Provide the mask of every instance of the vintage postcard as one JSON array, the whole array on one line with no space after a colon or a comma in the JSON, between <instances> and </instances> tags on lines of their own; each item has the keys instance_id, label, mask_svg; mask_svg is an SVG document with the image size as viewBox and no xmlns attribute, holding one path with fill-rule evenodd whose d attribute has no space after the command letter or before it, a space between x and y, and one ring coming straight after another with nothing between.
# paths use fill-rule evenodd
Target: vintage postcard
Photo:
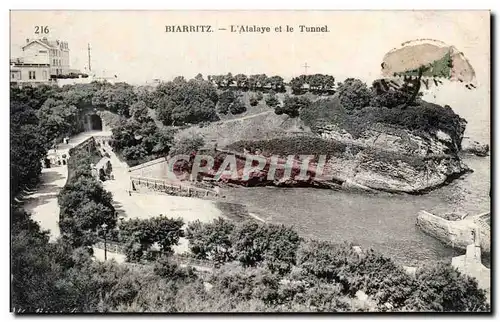
<instances>
[{"instance_id":1,"label":"vintage postcard","mask_svg":"<svg viewBox=\"0 0 500 322\"><path fill-rule=\"evenodd\" d=\"M491 312L490 259L491 240L490 87L490 11L30 11L10 11L10 65L11 311L15 313L218 312Z\"/></svg>"}]
</instances>

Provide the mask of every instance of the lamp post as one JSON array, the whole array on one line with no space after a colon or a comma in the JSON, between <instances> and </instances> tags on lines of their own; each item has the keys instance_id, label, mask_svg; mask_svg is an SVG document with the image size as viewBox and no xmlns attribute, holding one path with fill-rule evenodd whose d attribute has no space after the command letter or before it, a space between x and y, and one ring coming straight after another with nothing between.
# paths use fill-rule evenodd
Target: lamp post
<instances>
[{"instance_id":1,"label":"lamp post","mask_svg":"<svg viewBox=\"0 0 500 322\"><path fill-rule=\"evenodd\" d=\"M107 230L106 230L108 226L106 223L103 223L101 226L104 232L104 259L106 262L107 258Z\"/></svg>"}]
</instances>

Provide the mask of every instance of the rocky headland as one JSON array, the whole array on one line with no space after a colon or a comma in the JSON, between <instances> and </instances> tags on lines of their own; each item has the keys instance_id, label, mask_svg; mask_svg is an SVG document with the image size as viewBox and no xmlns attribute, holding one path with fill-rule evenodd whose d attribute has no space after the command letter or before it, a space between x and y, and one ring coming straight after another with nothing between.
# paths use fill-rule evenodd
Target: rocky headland
<instances>
[{"instance_id":1,"label":"rocky headland","mask_svg":"<svg viewBox=\"0 0 500 322\"><path fill-rule=\"evenodd\" d=\"M319 124L313 127L313 131L286 135L281 137L264 140L241 140L228 145L225 150L249 154L257 153L268 158L273 155L280 155L283 159L290 155L315 155L308 172L312 177L306 181L292 178L281 179L279 169L274 180L267 179L268 166L247 181L236 180L232 183L245 185L306 186L313 186L325 188L341 188L375 192L379 191L416 194L424 193L444 185L466 173L472 171L461 159L463 133L467 122L455 115L456 119L452 126L425 131L421 130L417 131L400 126L379 122L361 125L355 133L342 122L336 123L332 122ZM327 156L323 176L317 176L314 170L321 154ZM432 108L442 108L437 106Z\"/></svg>"}]
</instances>

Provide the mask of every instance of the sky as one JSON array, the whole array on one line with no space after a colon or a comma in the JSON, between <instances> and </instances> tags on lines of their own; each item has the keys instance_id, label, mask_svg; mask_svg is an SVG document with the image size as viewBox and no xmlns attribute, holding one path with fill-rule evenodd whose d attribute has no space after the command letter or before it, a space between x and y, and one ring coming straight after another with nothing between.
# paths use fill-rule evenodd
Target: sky
<instances>
[{"instance_id":1,"label":"sky","mask_svg":"<svg viewBox=\"0 0 500 322\"><path fill-rule=\"evenodd\" d=\"M108 76L117 75L120 80L137 83L159 79L168 80L178 75L190 78L200 73L204 75L232 73L280 75L287 79L304 73L304 63L309 65L308 73L328 73L341 80L347 77L356 77L368 82L381 76L380 65L385 53L409 40L423 38L437 39L454 46L464 53L476 71L478 83L489 87L489 12L483 11L248 11L11 11L11 57L21 56L21 47L28 38L36 38L34 26L49 26L47 38L64 40L69 43L71 67L83 71L87 65L87 43L92 45L92 70L98 74ZM165 25L212 25L215 31L211 33L165 33ZM270 26L271 33L234 33L216 30L222 28L230 29L231 25ZM299 25L328 27L329 33L299 33ZM294 28L294 32L285 32L286 24ZM282 26L282 32L274 32L276 26Z\"/></svg>"}]
</instances>

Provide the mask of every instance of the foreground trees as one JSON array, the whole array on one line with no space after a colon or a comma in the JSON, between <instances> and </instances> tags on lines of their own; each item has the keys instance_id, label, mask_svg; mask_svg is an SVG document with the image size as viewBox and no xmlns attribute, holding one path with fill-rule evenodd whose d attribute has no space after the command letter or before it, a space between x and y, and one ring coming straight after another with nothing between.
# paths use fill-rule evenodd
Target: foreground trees
<instances>
[{"instance_id":1,"label":"foreground trees","mask_svg":"<svg viewBox=\"0 0 500 322\"><path fill-rule=\"evenodd\" d=\"M166 125L180 125L189 123L193 124L202 122L219 120L218 119L215 109L218 99L217 93L214 87L207 81L194 79L187 81L183 78L177 78L172 81L160 84L152 94L152 104L151 108L155 109L160 120Z\"/></svg>"},{"instance_id":2,"label":"foreground trees","mask_svg":"<svg viewBox=\"0 0 500 322\"><path fill-rule=\"evenodd\" d=\"M25 186L36 184L41 173L42 166L41 161L46 154L48 146L47 141L44 137L44 132L39 125L39 120L34 109L33 109L26 104L18 101L11 101L10 108L10 179L11 201Z\"/></svg>"},{"instance_id":3,"label":"foreground trees","mask_svg":"<svg viewBox=\"0 0 500 322\"><path fill-rule=\"evenodd\" d=\"M73 148L70 160L78 160L78 164L71 162L68 166L73 174L69 177L68 181L59 194L58 201L60 208L60 217L59 224L64 241L68 243L75 248L82 246L90 246L94 244L99 236L100 229L102 224L106 224L109 231L116 227L117 219L116 213L112 203L112 195L104 189L102 185L91 173L91 167L92 159L87 154L87 150L81 151Z\"/></svg>"},{"instance_id":4,"label":"foreground trees","mask_svg":"<svg viewBox=\"0 0 500 322\"><path fill-rule=\"evenodd\" d=\"M173 253L172 246L177 245L180 237L184 236L182 228L184 224L182 218L172 219L161 216L143 220L139 219L132 219L127 221L123 221L120 225L120 240L126 243L126 253L128 261L139 261L146 258L151 259L158 255L151 255L152 246L156 245L158 249L157 254L162 255L170 255Z\"/></svg>"}]
</instances>

